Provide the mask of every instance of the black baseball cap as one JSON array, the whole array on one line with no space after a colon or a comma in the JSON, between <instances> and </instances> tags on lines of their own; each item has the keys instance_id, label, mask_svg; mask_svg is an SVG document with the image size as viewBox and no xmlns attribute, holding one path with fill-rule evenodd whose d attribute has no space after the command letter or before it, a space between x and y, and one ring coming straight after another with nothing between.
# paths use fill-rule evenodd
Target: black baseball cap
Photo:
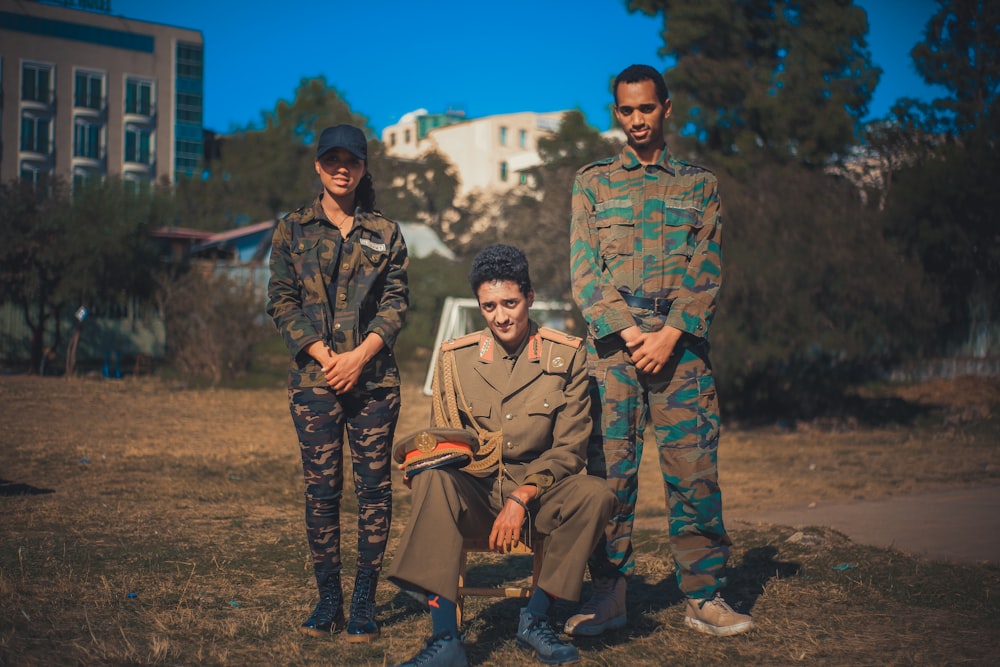
<instances>
[{"instance_id":1,"label":"black baseball cap","mask_svg":"<svg viewBox=\"0 0 1000 667\"><path fill-rule=\"evenodd\" d=\"M322 131L317 144L316 156L317 160L330 150L336 148L341 148L345 149L361 160L367 161L367 140L363 131L356 127L346 124L342 124L328 127Z\"/></svg>"}]
</instances>

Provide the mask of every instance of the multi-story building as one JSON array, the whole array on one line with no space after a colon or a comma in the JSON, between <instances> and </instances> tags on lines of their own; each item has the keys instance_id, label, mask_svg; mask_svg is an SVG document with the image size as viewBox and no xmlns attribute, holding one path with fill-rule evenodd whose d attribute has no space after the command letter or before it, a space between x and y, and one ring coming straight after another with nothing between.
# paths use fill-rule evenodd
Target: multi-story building
<instances>
[{"instance_id":1,"label":"multi-story building","mask_svg":"<svg viewBox=\"0 0 1000 667\"><path fill-rule=\"evenodd\" d=\"M465 120L457 114L428 114L423 109L403 115L399 123L386 127L382 133L382 140L388 155L405 158L415 158L432 150L437 151L454 165L461 181L459 195L467 195L474 191L500 193L519 185L530 184L526 170L540 163L537 148L539 138L556 133L565 112L525 112L497 115Z\"/></svg>"},{"instance_id":2,"label":"multi-story building","mask_svg":"<svg viewBox=\"0 0 1000 667\"><path fill-rule=\"evenodd\" d=\"M5 182L17 178L36 185L55 175L78 184L95 177L117 176L129 182L175 181L178 175L193 174L201 167L203 152L203 40L201 31L139 21L112 15L111 0L62 0L50 3L26 0L0 0L0 180Z\"/></svg>"}]
</instances>

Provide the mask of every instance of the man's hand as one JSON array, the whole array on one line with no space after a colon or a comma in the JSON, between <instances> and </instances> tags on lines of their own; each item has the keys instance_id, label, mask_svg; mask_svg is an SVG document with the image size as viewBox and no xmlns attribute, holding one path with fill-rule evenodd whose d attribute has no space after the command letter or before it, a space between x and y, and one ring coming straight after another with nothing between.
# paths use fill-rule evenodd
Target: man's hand
<instances>
[{"instance_id":1,"label":"man's hand","mask_svg":"<svg viewBox=\"0 0 1000 667\"><path fill-rule=\"evenodd\" d=\"M642 333L637 327L630 327L620 333L630 354L630 358L640 372L653 375L661 371L674 352L675 346L684 332L674 327L666 325L661 329L653 332Z\"/></svg>"},{"instance_id":2,"label":"man's hand","mask_svg":"<svg viewBox=\"0 0 1000 667\"><path fill-rule=\"evenodd\" d=\"M507 552L521 541L521 532L526 513L524 507L514 500L508 498L494 522L489 538L489 549L500 552ZM515 496L526 506L537 494L538 488L534 485L523 485L514 490L510 495Z\"/></svg>"}]
</instances>

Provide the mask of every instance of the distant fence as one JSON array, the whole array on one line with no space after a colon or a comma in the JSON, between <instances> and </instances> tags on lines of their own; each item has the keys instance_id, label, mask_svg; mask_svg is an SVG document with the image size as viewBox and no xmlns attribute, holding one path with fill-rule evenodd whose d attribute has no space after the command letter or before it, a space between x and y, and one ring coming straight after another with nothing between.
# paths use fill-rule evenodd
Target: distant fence
<instances>
[{"instance_id":1,"label":"distant fence","mask_svg":"<svg viewBox=\"0 0 1000 667\"><path fill-rule=\"evenodd\" d=\"M902 368L894 369L887 374L890 381L899 382L920 382L935 379L950 379L966 376L993 377L1000 376L1000 358L996 357L977 358L967 357L950 357L917 362Z\"/></svg>"},{"instance_id":2,"label":"distant fence","mask_svg":"<svg viewBox=\"0 0 1000 667\"><path fill-rule=\"evenodd\" d=\"M99 313L88 316L83 325L76 358L78 362L101 362L110 358L123 359L134 359L138 354L162 359L165 349L165 331L161 315L151 306L138 303L131 303L119 312L103 314ZM24 320L21 311L10 304L1 304L0 309L0 362L9 365L22 364L31 358L31 332ZM59 346L52 350L54 358L50 363L59 368L64 366L68 344L77 324L73 311L67 310L58 321L50 320L45 337L45 346L52 346L57 337L57 331L61 333Z\"/></svg>"}]
</instances>

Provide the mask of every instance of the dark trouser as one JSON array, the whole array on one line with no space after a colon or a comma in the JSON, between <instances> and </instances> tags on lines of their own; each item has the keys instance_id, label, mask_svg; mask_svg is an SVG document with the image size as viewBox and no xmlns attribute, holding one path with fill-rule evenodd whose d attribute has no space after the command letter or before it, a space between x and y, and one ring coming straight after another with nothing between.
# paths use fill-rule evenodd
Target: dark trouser
<instances>
[{"instance_id":1,"label":"dark trouser","mask_svg":"<svg viewBox=\"0 0 1000 667\"><path fill-rule=\"evenodd\" d=\"M379 389L369 393L351 393L339 396L327 388L302 388L289 390L290 409L299 440L304 474L306 509L306 530L316 574L341 572L339 502L343 489L343 454L344 434L350 447L355 489L358 506L358 567L380 568L387 542L392 510L390 448L400 409L400 393L398 387Z\"/></svg>"},{"instance_id":2,"label":"dark trouser","mask_svg":"<svg viewBox=\"0 0 1000 667\"><path fill-rule=\"evenodd\" d=\"M589 451L588 473L606 478L618 501L602 545L590 563L592 577L630 573L634 566L632 532L645 427L648 420L653 427L666 499L670 546L676 564L678 585L688 597L704 598L725 585L724 573L731 543L722 521L722 500L718 479L717 462L720 422L714 379L708 359L708 344L703 342L682 346L658 375L639 374L622 345L590 341L589 360L594 380L591 385L594 431Z\"/></svg>"},{"instance_id":3,"label":"dark trouser","mask_svg":"<svg viewBox=\"0 0 1000 667\"><path fill-rule=\"evenodd\" d=\"M412 511L389 570L388 579L405 589L437 594L452 601L456 600L460 555L464 538L488 536L507 495L516 485L506 481L503 494L497 491L497 477L479 478L451 468L425 470L413 478ZM613 499L605 484L599 479L582 474L567 477L553 485L532 505L533 529L545 537L543 565L537 585L547 593L561 599L579 600L587 558L600 538L611 514Z\"/></svg>"}]
</instances>

